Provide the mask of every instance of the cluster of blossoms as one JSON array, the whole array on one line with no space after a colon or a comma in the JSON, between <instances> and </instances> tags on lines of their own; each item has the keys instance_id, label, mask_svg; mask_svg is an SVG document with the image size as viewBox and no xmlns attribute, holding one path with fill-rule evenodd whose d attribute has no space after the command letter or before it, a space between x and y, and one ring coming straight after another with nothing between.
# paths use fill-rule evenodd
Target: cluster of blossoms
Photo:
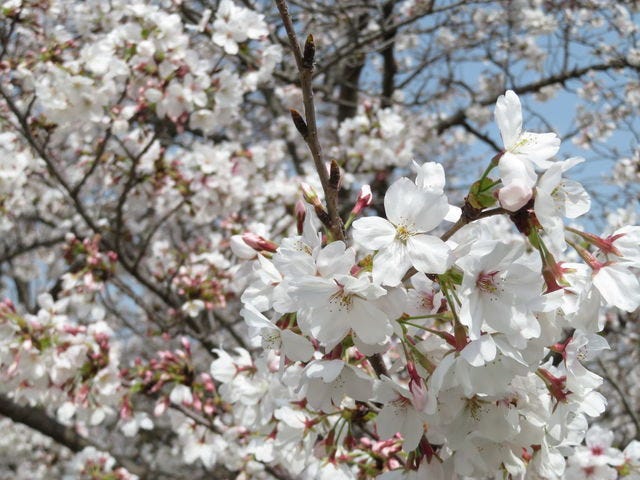
<instances>
[{"instance_id":1,"label":"cluster of blossoms","mask_svg":"<svg viewBox=\"0 0 640 480\"><path fill-rule=\"evenodd\" d=\"M1 356L3 393L11 393L14 399L33 405L44 404L57 407L58 418L65 423L75 416L80 416L92 425L100 424L106 417L115 415L114 407L119 401L118 351L110 347L109 340L112 332L103 320L104 312L97 309L86 314L92 321L87 327L70 321L68 315L70 297L54 302L50 295L44 294L38 299L40 307L36 315L19 315L9 300L2 304L0 313L1 325L3 331Z\"/></svg>"},{"instance_id":2,"label":"cluster of blossoms","mask_svg":"<svg viewBox=\"0 0 640 480\"><path fill-rule=\"evenodd\" d=\"M593 426L587 432L585 438L585 445L577 446L568 460L564 479L573 480L592 479L613 480L620 478L630 480L637 480L640 476L640 442L636 440L631 441L623 451L612 447L614 436L612 432L597 426Z\"/></svg>"},{"instance_id":3,"label":"cluster of blossoms","mask_svg":"<svg viewBox=\"0 0 640 480\"><path fill-rule=\"evenodd\" d=\"M495 115L505 146L471 188L462 211L450 205L444 193L445 178L441 165L430 163L418 166L416 179L399 178L389 187L384 199L385 218L374 216L348 220L352 228L352 245L323 234L312 209L306 211L298 236L285 239L278 246L270 242L246 242L260 252L254 264L255 278L242 296L244 321L265 350L279 353L279 365L272 366L282 381L259 380L255 364L245 357L246 367L231 369L233 379L220 374L220 365L226 353L212 365L212 376L231 388L226 397L242 413L245 406L270 410L254 417L262 422L280 418L273 398L287 398L272 389L296 389L287 410L295 409L301 430L295 442L308 441L306 455L311 458L317 427L327 421L321 443L332 451L333 462L346 476L371 472L373 459L348 453L370 432L373 440L389 442L377 455L382 458L381 478L410 478L413 470L439 478L483 478L500 470L514 478L561 478L580 462L578 452L566 466L564 454L583 440L590 419L604 412L606 399L595 390L603 380L582 364L610 346L599 333L604 326L599 311L605 305L632 312L640 305L640 287L635 272L640 266L640 227L624 227L602 238L564 225L564 218L575 219L589 210L589 198L580 183L562 178L564 173L582 159L552 160L561 143L554 133L538 134L523 131L520 101L511 90L498 99ZM485 226L496 219L478 220L503 214L509 217L517 232L510 232L507 222ZM292 419L278 422L274 443L291 428ZM569 245L584 260L584 264L563 260ZM443 222L453 222L448 231L438 237ZM248 395L247 370L255 372ZM495 168L499 178L490 177Z\"/></svg>"},{"instance_id":4,"label":"cluster of blossoms","mask_svg":"<svg viewBox=\"0 0 640 480\"><path fill-rule=\"evenodd\" d=\"M383 109L373 104L369 103L360 107L356 115L341 122L338 130L339 144L332 153L334 157L342 159L342 165L352 172L357 172L381 169L390 166L404 166L408 164L413 156L415 133L408 133L409 125L397 112L390 108Z\"/></svg>"},{"instance_id":5,"label":"cluster of blossoms","mask_svg":"<svg viewBox=\"0 0 640 480\"><path fill-rule=\"evenodd\" d=\"M639 377L637 322L640 233L631 204L599 236L581 230L576 222L591 209L584 187L564 177L582 158L557 159L559 137L523 131L520 99L505 84L545 101L579 82L575 144L594 147L618 130L633 129L634 106L640 105L637 69L640 50L616 39L635 39L634 7L601 0L586 2L523 0L508 2L360 2L353 8L327 8L342 2L290 2L295 30L313 31L319 51L315 61L305 47L307 86L284 58L285 32L273 23L273 1L0 0L0 158L0 268L3 300L0 304L0 413L13 421L1 421L0 477L111 480L136 478L279 478L483 479L638 478L638 443L613 450L610 432L587 426L605 409L601 378L592 371L611 342L617 370L631 386ZM307 85L324 101L318 111L322 150L335 160L329 173L336 206L302 146L288 111L310 103ZM496 98L495 118L504 143L458 209L452 196L483 151L470 152L479 142L496 145L485 133ZM635 405L611 395L609 414L618 441L637 434L631 421ZM630 189L638 176L638 153L613 152L616 180ZM567 60L558 72L551 53L559 45L594 52L584 69ZM469 61L479 75L471 80L459 67Z\"/></svg>"}]
</instances>

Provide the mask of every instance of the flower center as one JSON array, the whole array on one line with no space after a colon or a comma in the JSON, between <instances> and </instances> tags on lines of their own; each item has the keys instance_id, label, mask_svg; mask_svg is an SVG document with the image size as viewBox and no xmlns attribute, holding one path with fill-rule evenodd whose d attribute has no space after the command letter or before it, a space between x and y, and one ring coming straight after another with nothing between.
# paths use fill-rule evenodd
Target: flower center
<instances>
[{"instance_id":1,"label":"flower center","mask_svg":"<svg viewBox=\"0 0 640 480\"><path fill-rule=\"evenodd\" d=\"M480 291L487 293L491 293L495 294L498 290L499 286L499 281L495 278L499 271L494 271L492 272L481 272L478 276L476 283L476 285Z\"/></svg>"},{"instance_id":2,"label":"flower center","mask_svg":"<svg viewBox=\"0 0 640 480\"><path fill-rule=\"evenodd\" d=\"M338 306L339 309L342 310L350 311L352 307L353 303L353 294L349 294L345 293L343 289L339 290L330 297L330 303Z\"/></svg>"},{"instance_id":3,"label":"flower center","mask_svg":"<svg viewBox=\"0 0 640 480\"><path fill-rule=\"evenodd\" d=\"M407 227L403 225L400 225L396 227L396 238L402 242L406 242L413 234Z\"/></svg>"}]
</instances>

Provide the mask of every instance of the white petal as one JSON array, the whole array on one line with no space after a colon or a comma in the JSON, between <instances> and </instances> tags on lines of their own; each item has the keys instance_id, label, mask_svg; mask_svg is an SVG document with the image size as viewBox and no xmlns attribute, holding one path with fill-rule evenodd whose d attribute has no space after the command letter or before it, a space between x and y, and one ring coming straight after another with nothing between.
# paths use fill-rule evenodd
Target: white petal
<instances>
[{"instance_id":1,"label":"white petal","mask_svg":"<svg viewBox=\"0 0 640 480\"><path fill-rule=\"evenodd\" d=\"M422 419L419 413L411 406L407 406L407 413L401 426L400 432L403 436L403 451L409 452L415 449L418 445L421 438L424 433L424 428Z\"/></svg>"},{"instance_id":2,"label":"white petal","mask_svg":"<svg viewBox=\"0 0 640 480\"><path fill-rule=\"evenodd\" d=\"M480 338L471 342L461 351L460 355L472 366L481 366L495 358L497 350L496 345L491 335L482 335Z\"/></svg>"},{"instance_id":3,"label":"white petal","mask_svg":"<svg viewBox=\"0 0 640 480\"><path fill-rule=\"evenodd\" d=\"M426 273L431 273L442 274L449 268L452 259L450 249L440 238L429 235L416 235L409 238L407 242L407 250L413 266L419 271Z\"/></svg>"},{"instance_id":4,"label":"white petal","mask_svg":"<svg viewBox=\"0 0 640 480\"><path fill-rule=\"evenodd\" d=\"M416 205L417 210L414 219L415 225L418 231L422 233L425 233L430 231L437 227L445 218L449 212L449 204L445 195L439 195L428 192L425 192L420 206Z\"/></svg>"},{"instance_id":5,"label":"white petal","mask_svg":"<svg viewBox=\"0 0 640 480\"><path fill-rule=\"evenodd\" d=\"M640 304L640 284L636 276L628 269L622 266L616 264L603 267L593 276L593 283L599 291L606 302L628 312L634 311Z\"/></svg>"},{"instance_id":6,"label":"white petal","mask_svg":"<svg viewBox=\"0 0 640 480\"><path fill-rule=\"evenodd\" d=\"M416 208L420 208L423 203L423 195L425 192L419 188L408 178L403 177L396 180L388 189L384 198L384 206L387 219L395 225L406 224L407 215L413 216L416 212Z\"/></svg>"},{"instance_id":7,"label":"white petal","mask_svg":"<svg viewBox=\"0 0 640 480\"><path fill-rule=\"evenodd\" d=\"M414 161L414 165L416 169L417 173L415 182L417 186L424 190L439 194L442 194L445 186L445 174L443 166L435 162L427 162L420 166Z\"/></svg>"},{"instance_id":8,"label":"white petal","mask_svg":"<svg viewBox=\"0 0 640 480\"><path fill-rule=\"evenodd\" d=\"M564 191L564 213L567 218L577 218L590 210L590 197L582 185L578 182L569 180L562 181L562 187Z\"/></svg>"},{"instance_id":9,"label":"white petal","mask_svg":"<svg viewBox=\"0 0 640 480\"><path fill-rule=\"evenodd\" d=\"M314 361L307 366L304 371L307 377L312 378L321 378L324 383L330 383L334 381L342 371L345 364L340 360L324 360L322 361Z\"/></svg>"},{"instance_id":10,"label":"white petal","mask_svg":"<svg viewBox=\"0 0 640 480\"><path fill-rule=\"evenodd\" d=\"M259 331L264 328L271 329L277 329L277 327L270 321L251 304L248 302L240 312L240 314L244 319L248 326Z\"/></svg>"},{"instance_id":11,"label":"white petal","mask_svg":"<svg viewBox=\"0 0 640 480\"><path fill-rule=\"evenodd\" d=\"M353 224L353 237L355 241L370 250L378 250L394 241L396 234L396 228L388 221L380 217L366 217L356 220Z\"/></svg>"},{"instance_id":12,"label":"white petal","mask_svg":"<svg viewBox=\"0 0 640 480\"><path fill-rule=\"evenodd\" d=\"M449 222L457 222L460 217L462 212L461 208L453 205L449 205L447 213L443 219Z\"/></svg>"},{"instance_id":13,"label":"white petal","mask_svg":"<svg viewBox=\"0 0 640 480\"><path fill-rule=\"evenodd\" d=\"M326 305L328 298L336 292L338 288L336 284L331 280L325 279L318 277L312 277L308 276L300 279L292 280L288 293L296 302L307 307L321 307Z\"/></svg>"},{"instance_id":14,"label":"white petal","mask_svg":"<svg viewBox=\"0 0 640 480\"><path fill-rule=\"evenodd\" d=\"M411 261L408 255L406 246L401 241L395 241L379 251L373 259L373 279L374 283L392 286L397 286L401 281L403 277L411 265Z\"/></svg>"},{"instance_id":15,"label":"white petal","mask_svg":"<svg viewBox=\"0 0 640 480\"><path fill-rule=\"evenodd\" d=\"M500 96L497 101L494 116L502 137L505 148L509 150L517 141L522 129L522 112L520 100L516 94L511 89L504 94Z\"/></svg>"},{"instance_id":16,"label":"white petal","mask_svg":"<svg viewBox=\"0 0 640 480\"><path fill-rule=\"evenodd\" d=\"M316 259L316 263L318 271L322 277L328 278L338 274L343 274L348 273L355 262L355 252L352 248L346 249L344 242L340 241L336 241L329 244L320 251Z\"/></svg>"},{"instance_id":17,"label":"white petal","mask_svg":"<svg viewBox=\"0 0 640 480\"><path fill-rule=\"evenodd\" d=\"M281 330L282 346L285 355L292 360L306 362L310 360L313 355L314 350L312 344L308 339L289 330Z\"/></svg>"},{"instance_id":18,"label":"white petal","mask_svg":"<svg viewBox=\"0 0 640 480\"><path fill-rule=\"evenodd\" d=\"M517 147L512 152L533 162L541 169L549 168L554 163L547 160L554 156L558 151L561 143L559 137L554 133L547 133L541 134L528 132L524 132L521 136Z\"/></svg>"},{"instance_id":19,"label":"white petal","mask_svg":"<svg viewBox=\"0 0 640 480\"><path fill-rule=\"evenodd\" d=\"M386 314L375 306L370 302L362 299L354 299L354 308L349 319L351 326L360 340L364 343L371 345L378 344L384 342L393 331Z\"/></svg>"},{"instance_id":20,"label":"white petal","mask_svg":"<svg viewBox=\"0 0 640 480\"><path fill-rule=\"evenodd\" d=\"M536 184L537 176L530 162L525 159L525 161L509 152L505 152L500 159L498 166L501 180L505 186L510 183L518 179L522 180L527 185L532 187Z\"/></svg>"}]
</instances>

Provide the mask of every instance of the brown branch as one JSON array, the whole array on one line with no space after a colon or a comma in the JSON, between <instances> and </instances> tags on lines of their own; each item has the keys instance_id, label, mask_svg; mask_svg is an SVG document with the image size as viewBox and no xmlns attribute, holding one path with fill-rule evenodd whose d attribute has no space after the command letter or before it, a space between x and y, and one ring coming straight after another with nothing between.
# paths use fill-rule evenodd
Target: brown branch
<instances>
[{"instance_id":1,"label":"brown branch","mask_svg":"<svg viewBox=\"0 0 640 480\"><path fill-rule=\"evenodd\" d=\"M623 68L629 64L623 59L616 58L604 63L595 64L579 68L574 68L542 79L531 83L512 88L519 95L539 92L543 87L559 84L565 84L565 82L579 78L588 73L598 71L606 71L610 69L614 69ZM455 113L439 122L435 127L438 134L454 126L463 125L467 118L466 113L466 109L459 109ZM476 102L480 106L486 106L496 103L498 96L494 95Z\"/></svg>"},{"instance_id":2,"label":"brown branch","mask_svg":"<svg viewBox=\"0 0 640 480\"><path fill-rule=\"evenodd\" d=\"M365 65L366 55L363 51L355 51L352 56L346 58L341 77L337 117L338 124L342 123L345 119L353 117L357 112L360 76ZM355 29L350 34L350 43L357 43L361 33L366 27L369 21L369 15L365 13L358 16Z\"/></svg>"},{"instance_id":3,"label":"brown branch","mask_svg":"<svg viewBox=\"0 0 640 480\"><path fill-rule=\"evenodd\" d=\"M65 237L61 235L52 238L34 241L33 243L26 245L20 245L15 248L11 250L7 247L7 251L0 255L0 264L11 260L17 257L30 252L37 249L45 247L51 247L56 245L59 243L64 242Z\"/></svg>"},{"instance_id":4,"label":"brown branch","mask_svg":"<svg viewBox=\"0 0 640 480\"><path fill-rule=\"evenodd\" d=\"M598 358L597 362L601 369L603 377L611 384L614 389L618 394L621 400L623 406L626 412L630 417L634 424L636 432L634 436L636 440L640 440L640 418L634 410L630 404L625 393L616 381L609 374L607 369L605 365L602 360Z\"/></svg>"},{"instance_id":5,"label":"brown branch","mask_svg":"<svg viewBox=\"0 0 640 480\"><path fill-rule=\"evenodd\" d=\"M78 452L89 446L108 453L115 459L118 464L130 472L138 476L142 479L149 478L149 469L145 466L135 462L130 459L116 455L108 451L105 447L98 444L94 441L86 438L77 433L73 428L64 425L49 416L42 408L22 406L14 402L5 396L0 394L0 414L10 419L15 422L23 424L45 435L74 452Z\"/></svg>"},{"instance_id":6,"label":"brown branch","mask_svg":"<svg viewBox=\"0 0 640 480\"><path fill-rule=\"evenodd\" d=\"M382 91L381 108L389 108L392 104L392 99L395 88L395 76L398 71L398 66L396 62L394 49L395 45L395 38L398 28L386 28L387 21L392 17L395 4L395 0L389 0L382 6L383 16L382 28L383 30L383 41L385 46L380 52L383 58L384 67L383 68Z\"/></svg>"},{"instance_id":7,"label":"brown branch","mask_svg":"<svg viewBox=\"0 0 640 480\"><path fill-rule=\"evenodd\" d=\"M318 173L324 193L328 213L331 224L330 230L336 240L344 240L343 223L338 210L338 189L330 185L328 172L323 157L318 135L312 84L314 67L312 48L314 49L313 38L309 36L305 45L305 55L303 55L288 8L286 0L275 0L278 9L285 28L296 63L299 74L299 78L302 91L306 124L308 129L307 134L303 137L308 146L314 161L315 168Z\"/></svg>"},{"instance_id":8,"label":"brown branch","mask_svg":"<svg viewBox=\"0 0 640 480\"><path fill-rule=\"evenodd\" d=\"M40 142L34 135L29 124L27 115L21 112L17 105L5 90L0 85L0 96L6 101L7 105L15 117L20 127L23 137L46 164L50 173L59 184L68 196L77 212L91 230L97 234L104 234L97 224L93 219L81 199L79 194L61 172L54 161L53 156L49 154L47 147ZM181 305L179 299L172 297L170 292L165 293L161 288L142 274L135 264L131 262L120 247L119 235L113 242L104 235L101 240L105 248L116 252L118 256L118 262L124 269L129 274L167 305L180 312ZM184 314L181 319L194 331L198 340L209 350L218 346L205 337L192 318ZM152 140L144 149L148 149L152 143ZM144 154L144 150L140 155Z\"/></svg>"}]
</instances>

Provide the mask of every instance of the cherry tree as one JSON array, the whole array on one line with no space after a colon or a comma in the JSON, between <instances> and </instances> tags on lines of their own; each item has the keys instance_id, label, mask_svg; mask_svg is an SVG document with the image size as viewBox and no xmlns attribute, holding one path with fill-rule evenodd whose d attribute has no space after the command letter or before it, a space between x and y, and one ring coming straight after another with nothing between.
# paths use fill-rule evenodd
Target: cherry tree
<instances>
[{"instance_id":1,"label":"cherry tree","mask_svg":"<svg viewBox=\"0 0 640 480\"><path fill-rule=\"evenodd\" d=\"M188 478L363 479L640 479L640 229L637 224L640 89L639 6L637 2L526 0L501 1L409 0L363 1L169 0L3 0L0 4L0 212L2 284L0 303L0 413L4 432L0 450L2 478L163 479Z\"/></svg>"}]
</instances>

